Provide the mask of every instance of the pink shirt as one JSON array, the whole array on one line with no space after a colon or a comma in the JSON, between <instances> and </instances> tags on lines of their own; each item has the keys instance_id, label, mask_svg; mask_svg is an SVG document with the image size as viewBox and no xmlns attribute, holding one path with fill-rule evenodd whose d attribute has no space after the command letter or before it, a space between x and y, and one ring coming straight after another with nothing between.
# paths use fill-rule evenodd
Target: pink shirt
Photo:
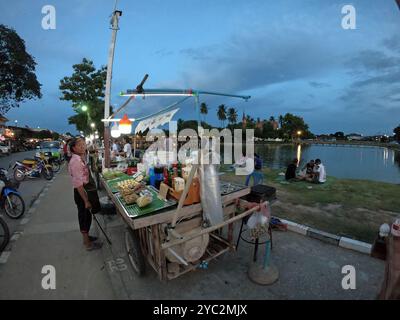
<instances>
[{"instance_id":1,"label":"pink shirt","mask_svg":"<svg viewBox=\"0 0 400 320\"><path fill-rule=\"evenodd\" d=\"M79 156L73 153L68 166L68 170L71 176L72 180L72 184L74 188L77 188L86 184L89 183L89 172L88 168L83 159Z\"/></svg>"}]
</instances>

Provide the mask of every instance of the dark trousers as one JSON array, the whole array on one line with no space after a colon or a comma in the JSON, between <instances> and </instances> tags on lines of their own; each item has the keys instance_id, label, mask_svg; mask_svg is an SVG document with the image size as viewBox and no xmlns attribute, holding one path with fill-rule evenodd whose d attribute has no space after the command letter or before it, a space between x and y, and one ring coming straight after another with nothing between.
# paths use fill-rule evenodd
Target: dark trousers
<instances>
[{"instance_id":1,"label":"dark trousers","mask_svg":"<svg viewBox=\"0 0 400 320\"><path fill-rule=\"evenodd\" d=\"M92 216L90 211L89 210L85 208L85 204L77 189L75 187L74 189L74 200L77 206L78 210L78 218L79 222L80 230L83 233L87 233L89 232L92 220Z\"/></svg>"}]
</instances>

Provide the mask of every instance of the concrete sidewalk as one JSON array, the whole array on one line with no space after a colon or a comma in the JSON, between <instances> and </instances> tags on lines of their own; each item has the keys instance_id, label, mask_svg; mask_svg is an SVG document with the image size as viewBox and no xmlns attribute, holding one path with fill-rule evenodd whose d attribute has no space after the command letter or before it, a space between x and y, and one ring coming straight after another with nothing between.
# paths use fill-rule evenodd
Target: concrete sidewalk
<instances>
[{"instance_id":1,"label":"concrete sidewalk","mask_svg":"<svg viewBox=\"0 0 400 320\"><path fill-rule=\"evenodd\" d=\"M30 220L26 223L22 234L17 241L12 242L10 253L5 263L0 264L0 299L111 299L115 298L104 264L101 249L89 252L84 249L78 223L77 210L73 200L73 195L69 177L65 166L45 194L41 195L37 204L32 207ZM51 265L55 267L56 273L56 290L46 290L42 288L42 280L45 275L41 273L44 265Z\"/></svg>"},{"instance_id":2,"label":"concrete sidewalk","mask_svg":"<svg viewBox=\"0 0 400 320\"><path fill-rule=\"evenodd\" d=\"M126 227L119 216L103 217L112 242L112 247L105 244L103 248L114 290L119 299L192 299L196 300L213 299L233 299L238 300L247 299L258 300L313 299L318 300L323 299L354 300L375 299L380 289L383 278L384 262L364 254L345 249L291 232L273 231L273 240L272 263L278 267L280 274L279 280L271 286L261 286L254 283L247 277L248 264L252 261L254 246L241 241L237 252L228 253L210 262L207 270L201 269L188 273L166 283L160 282L154 270L147 264L146 274L142 277L138 277L131 267L126 251L124 241L124 234ZM356 290L343 290L342 285L342 279L347 275L342 273L342 268L347 265L354 266L356 273ZM262 264L265 245L259 247L258 256L258 262Z\"/></svg>"},{"instance_id":3,"label":"concrete sidewalk","mask_svg":"<svg viewBox=\"0 0 400 320\"><path fill-rule=\"evenodd\" d=\"M111 239L112 247L105 243L102 250L88 252L84 249L78 227L77 212L73 199L69 178L65 168L56 178L46 194L39 198L40 203L34 205L30 220L26 223L24 232L18 240L12 242L12 249L6 263L0 265L0 299L195 299L199 300L214 299L374 299L379 291L383 278L384 262L354 251L348 250L290 232L273 231L273 241L272 262L279 268L280 278L276 283L270 286L260 286L250 281L247 275L248 266L252 258L254 247L242 241L237 252L226 254L210 262L208 269L197 270L165 283L160 282L154 270L147 264L147 274L140 279L135 273L129 263L124 242L124 234L126 227L119 216L97 216ZM46 265L53 265L56 270L56 290L44 290L41 285L44 275L41 268ZM356 271L356 290L344 290L341 285L344 275L341 268L346 265L354 266ZM261 264L264 246L259 247L258 260Z\"/></svg>"}]
</instances>

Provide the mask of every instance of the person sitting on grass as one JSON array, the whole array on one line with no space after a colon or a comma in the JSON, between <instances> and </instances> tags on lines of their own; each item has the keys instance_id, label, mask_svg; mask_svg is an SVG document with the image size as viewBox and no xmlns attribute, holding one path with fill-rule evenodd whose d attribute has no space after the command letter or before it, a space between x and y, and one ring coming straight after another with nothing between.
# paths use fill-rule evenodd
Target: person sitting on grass
<instances>
[{"instance_id":1,"label":"person sitting on grass","mask_svg":"<svg viewBox=\"0 0 400 320\"><path fill-rule=\"evenodd\" d=\"M314 160L311 160L302 168L301 173L299 176L300 179L303 180L307 180L311 181L313 177L313 171L315 164Z\"/></svg>"},{"instance_id":2,"label":"person sitting on grass","mask_svg":"<svg viewBox=\"0 0 400 320\"><path fill-rule=\"evenodd\" d=\"M315 161L314 172L312 181L313 183L322 184L326 182L326 171L325 167L322 163L320 159L316 159Z\"/></svg>"},{"instance_id":3,"label":"person sitting on grass","mask_svg":"<svg viewBox=\"0 0 400 320\"><path fill-rule=\"evenodd\" d=\"M298 179L296 173L297 168L298 164L298 160L296 157L288 166L285 175L285 180L290 181L297 181Z\"/></svg>"}]
</instances>

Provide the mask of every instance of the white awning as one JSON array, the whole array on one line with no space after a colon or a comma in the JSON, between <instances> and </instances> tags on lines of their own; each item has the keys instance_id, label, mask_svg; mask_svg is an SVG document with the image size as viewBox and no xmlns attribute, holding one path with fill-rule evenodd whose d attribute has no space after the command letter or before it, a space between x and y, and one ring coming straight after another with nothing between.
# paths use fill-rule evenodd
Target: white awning
<instances>
[{"instance_id":1,"label":"white awning","mask_svg":"<svg viewBox=\"0 0 400 320\"><path fill-rule=\"evenodd\" d=\"M177 109L171 110L154 116L149 118L147 118L139 122L135 130L135 134L146 131L148 129L150 130L156 128L165 124L171 121L172 118L179 109L178 107Z\"/></svg>"}]
</instances>

